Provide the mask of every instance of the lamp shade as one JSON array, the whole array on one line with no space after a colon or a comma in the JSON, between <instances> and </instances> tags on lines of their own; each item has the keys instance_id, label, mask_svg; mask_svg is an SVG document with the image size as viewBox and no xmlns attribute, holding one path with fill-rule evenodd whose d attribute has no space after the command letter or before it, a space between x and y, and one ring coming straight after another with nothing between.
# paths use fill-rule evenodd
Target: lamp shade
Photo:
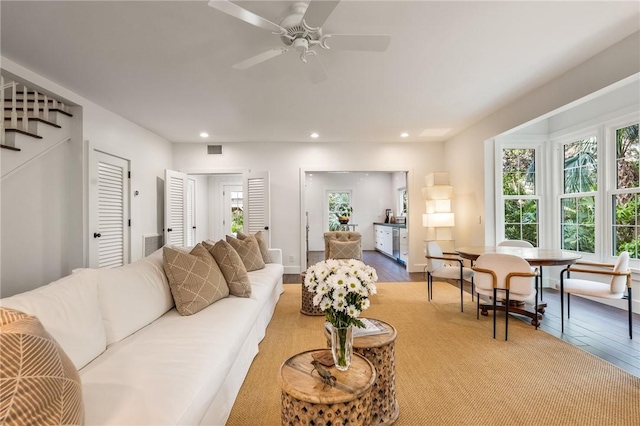
<instances>
[{"instance_id":1,"label":"lamp shade","mask_svg":"<svg viewBox=\"0 0 640 426\"><path fill-rule=\"evenodd\" d=\"M422 194L424 200L430 200L435 199L439 200L448 199L454 199L454 194L453 187L448 185L439 185L437 186L429 186L422 188Z\"/></svg>"},{"instance_id":2,"label":"lamp shade","mask_svg":"<svg viewBox=\"0 0 640 426\"><path fill-rule=\"evenodd\" d=\"M451 227L455 226L454 213L427 213L422 215L423 227Z\"/></svg>"},{"instance_id":3,"label":"lamp shade","mask_svg":"<svg viewBox=\"0 0 640 426\"><path fill-rule=\"evenodd\" d=\"M452 208L451 207L451 199L447 199L443 200L425 200L426 212L427 214L432 213L444 213L451 212Z\"/></svg>"}]
</instances>

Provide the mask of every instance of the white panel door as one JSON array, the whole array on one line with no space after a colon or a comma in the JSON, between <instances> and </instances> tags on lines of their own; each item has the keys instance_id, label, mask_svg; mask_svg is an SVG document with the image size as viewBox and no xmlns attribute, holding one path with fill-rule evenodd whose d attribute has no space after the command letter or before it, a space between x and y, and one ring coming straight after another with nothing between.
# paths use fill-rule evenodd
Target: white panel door
<instances>
[{"instance_id":1,"label":"white panel door","mask_svg":"<svg viewBox=\"0 0 640 426\"><path fill-rule=\"evenodd\" d=\"M165 202L164 225L164 238L165 244L179 246L183 246L187 245L187 238L188 234L187 229L187 184L188 179L186 174L171 170L165 169L165 191L164 198Z\"/></svg>"},{"instance_id":2,"label":"white panel door","mask_svg":"<svg viewBox=\"0 0 640 426\"><path fill-rule=\"evenodd\" d=\"M243 179L244 205L244 233L253 234L258 231L262 231L266 234L268 243L270 243L269 223L270 219L270 210L269 201L270 193L269 172L256 172L245 174Z\"/></svg>"},{"instance_id":3,"label":"white panel door","mask_svg":"<svg viewBox=\"0 0 640 426\"><path fill-rule=\"evenodd\" d=\"M91 164L89 197L90 207L89 266L93 268L113 268L129 263L129 162L130 161L94 150Z\"/></svg>"}]
</instances>

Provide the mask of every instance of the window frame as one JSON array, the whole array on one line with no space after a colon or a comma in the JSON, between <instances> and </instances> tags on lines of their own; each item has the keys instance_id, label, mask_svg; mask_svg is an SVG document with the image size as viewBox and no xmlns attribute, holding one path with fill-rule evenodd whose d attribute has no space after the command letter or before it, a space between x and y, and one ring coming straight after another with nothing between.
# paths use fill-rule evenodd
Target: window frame
<instances>
[{"instance_id":1,"label":"window frame","mask_svg":"<svg viewBox=\"0 0 640 426\"><path fill-rule=\"evenodd\" d=\"M602 165L606 165L607 156L603 149L604 139L601 128L590 126L573 132L566 133L559 137L550 140L550 145L556 156L555 165L551 171L553 185L551 189L555 200L553 207L554 248L576 252L586 258L597 258L602 249L603 239L603 200L602 189L605 185ZM598 190L589 192L564 193L564 149L565 145L580 141L591 137L596 137L597 160L598 164L596 177ZM594 196L594 205L595 209L594 216L594 253L566 249L562 249L562 200L589 197Z\"/></svg>"},{"instance_id":2,"label":"window frame","mask_svg":"<svg viewBox=\"0 0 640 426\"><path fill-rule=\"evenodd\" d=\"M543 246L545 241L543 229L544 205L541 193L541 189L544 181L542 177L545 172L541 160L543 153L543 145L539 139L531 140L503 139L505 140L498 140L495 152L495 187L496 201L495 206L496 212L495 229L496 243L505 240L505 210L504 205L506 199L530 199L537 200L538 206L538 219L537 217L538 228L537 232L538 238L538 246ZM534 149L535 173L535 195L504 196L503 191L503 177L502 154L504 149Z\"/></svg>"}]
</instances>

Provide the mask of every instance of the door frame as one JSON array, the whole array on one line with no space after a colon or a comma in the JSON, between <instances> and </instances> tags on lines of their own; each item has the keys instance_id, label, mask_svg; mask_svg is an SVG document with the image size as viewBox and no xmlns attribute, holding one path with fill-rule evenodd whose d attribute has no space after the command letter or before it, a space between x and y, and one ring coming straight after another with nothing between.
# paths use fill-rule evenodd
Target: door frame
<instances>
[{"instance_id":1,"label":"door frame","mask_svg":"<svg viewBox=\"0 0 640 426\"><path fill-rule=\"evenodd\" d=\"M84 251L84 266L91 267L96 261L92 247L94 242L93 233L95 228L97 228L98 218L97 216L98 212L92 204L97 195L97 187L91 183L94 178L97 184L97 162L96 153L107 155L127 162L129 174L132 169L132 160L94 147L90 140L86 140L85 175L85 194L86 218L83 227L83 240L86 245ZM131 225L125 228L125 249L124 264L130 263L131 259ZM130 221L131 215L131 185L129 180L129 184L125 191L127 205L125 213Z\"/></svg>"}]
</instances>

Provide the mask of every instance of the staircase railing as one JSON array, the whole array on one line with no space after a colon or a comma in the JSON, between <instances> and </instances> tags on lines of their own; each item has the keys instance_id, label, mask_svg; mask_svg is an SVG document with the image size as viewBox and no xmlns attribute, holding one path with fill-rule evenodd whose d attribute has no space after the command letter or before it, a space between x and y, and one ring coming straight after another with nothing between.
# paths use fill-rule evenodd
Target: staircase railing
<instances>
[{"instance_id":1,"label":"staircase railing","mask_svg":"<svg viewBox=\"0 0 640 426\"><path fill-rule=\"evenodd\" d=\"M0 75L0 103L3 109L3 119L0 125L0 145L6 145L6 129L15 129L29 132L29 121L35 119L41 119L46 121L50 121L50 110L56 110L61 111L66 114L70 113L69 108L62 102L45 94L40 94L35 90L31 91L26 85L11 81L5 84L5 77ZM6 103L10 101L8 118L6 113L7 109ZM30 106L32 102L32 115L29 114ZM9 122L8 126L4 124L7 117ZM7 99L7 92L10 92L10 99ZM23 104L18 106L18 101Z\"/></svg>"}]
</instances>

